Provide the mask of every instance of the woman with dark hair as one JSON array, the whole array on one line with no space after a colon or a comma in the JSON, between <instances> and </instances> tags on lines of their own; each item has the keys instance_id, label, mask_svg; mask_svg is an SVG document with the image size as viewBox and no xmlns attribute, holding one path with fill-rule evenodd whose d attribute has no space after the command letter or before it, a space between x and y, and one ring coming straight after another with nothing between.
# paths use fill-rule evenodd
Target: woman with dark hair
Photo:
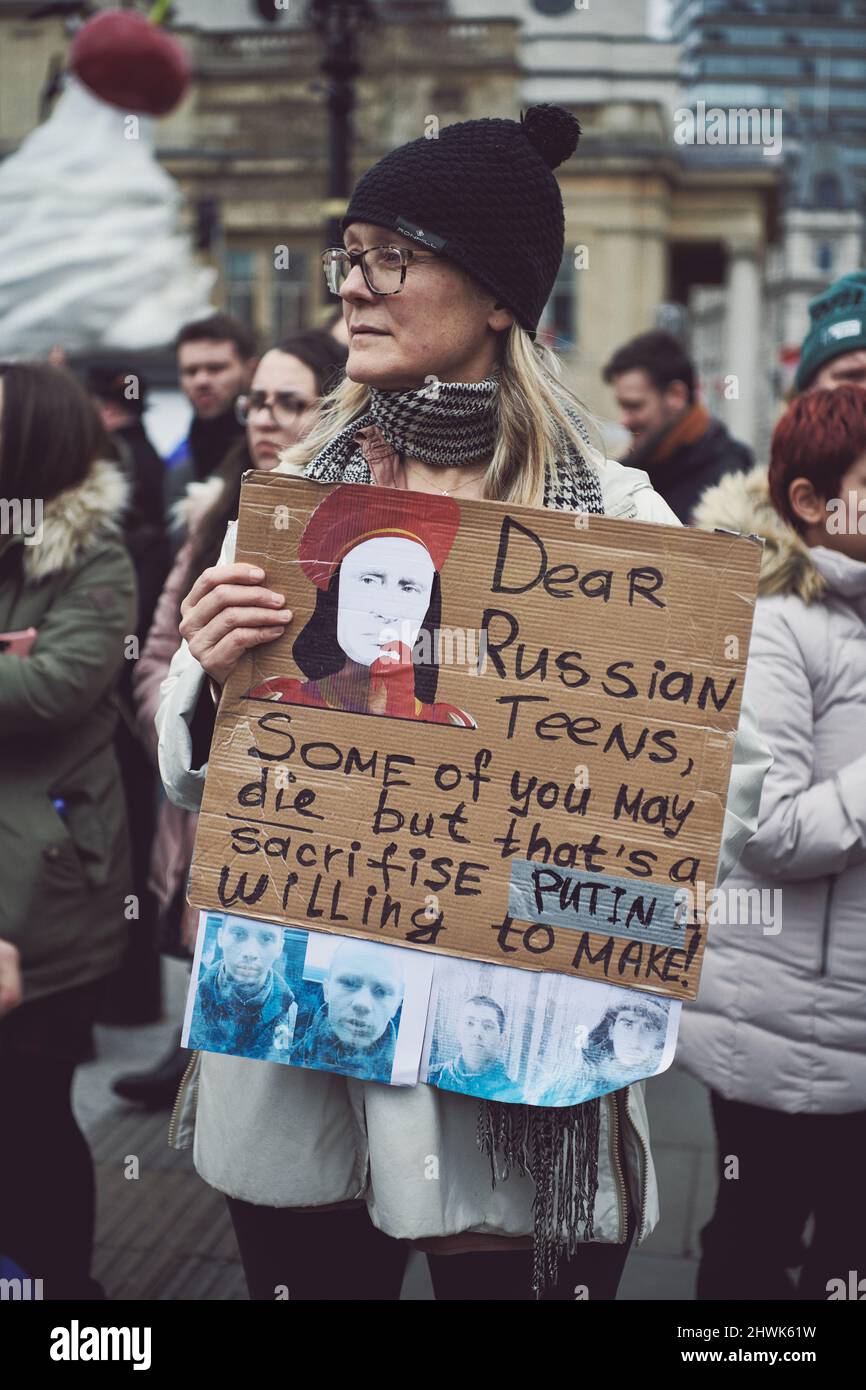
<instances>
[{"instance_id":1,"label":"woman with dark hair","mask_svg":"<svg viewBox=\"0 0 866 1390\"><path fill-rule=\"evenodd\" d=\"M757 831L720 898L725 916L710 930L699 999L683 1008L679 1056L709 1088L724 1177L719 1182L714 1215L703 1231L697 1297L708 1299L827 1299L832 1282L863 1266L866 1234L862 1185L866 1154L866 522L866 390L845 385L799 395L775 427L769 468L732 476L705 494L695 515L699 526L760 534L765 542L746 684L775 759L764 785ZM810 1216L815 1219L811 1245L804 1250L803 1233ZM736 1182L726 1170L731 1154L740 1160ZM797 1287L788 1275L802 1265Z\"/></svg>"},{"instance_id":2,"label":"woman with dark hair","mask_svg":"<svg viewBox=\"0 0 866 1390\"><path fill-rule=\"evenodd\" d=\"M322 402L341 382L348 352L327 332L314 329L292 334L264 353L256 369L249 393L238 398L235 409L246 433L208 480L190 484L185 498L176 505L176 513L187 524L188 538L166 583L166 591L174 595L173 609L175 616L169 662L179 642L180 600L202 572L218 558L228 524L237 517L241 480L247 469L273 470L282 451L303 440L318 421ZM140 715L155 753L154 715L158 706L158 686L168 667L157 677L161 659L153 667L139 665L136 689ZM167 606L164 593L153 626L164 630ZM153 656L157 651L148 641Z\"/></svg>"},{"instance_id":3,"label":"woman with dark hair","mask_svg":"<svg viewBox=\"0 0 866 1390\"><path fill-rule=\"evenodd\" d=\"M46 1299L76 1299L102 1296L90 1275L94 1222L93 1160L70 1105L76 1063L89 1055L90 1033L108 978L120 963L126 942L125 913L131 878L124 799L113 743L116 720L115 689L124 661L124 642L134 629L136 602L134 572L121 535L129 485L109 461L106 437L94 407L70 373L47 363L0 363L0 496L4 510L0 532L0 804L0 935L18 947L23 978L23 1002L0 1019L0 1250L33 1277L43 1279Z\"/></svg>"},{"instance_id":4,"label":"woman with dark hair","mask_svg":"<svg viewBox=\"0 0 866 1390\"><path fill-rule=\"evenodd\" d=\"M398 1087L222 1055L199 1053L182 1084L170 1132L173 1142L185 1142L195 1108L195 1164L202 1177L227 1195L252 1297L271 1300L279 1283L296 1299L396 1299L410 1243L427 1252L438 1299L526 1299L546 1286L545 1297L572 1301L576 1282L586 1284L593 1299L614 1297L630 1243L647 1237L659 1215L641 1084L562 1110L484 1100L422 1084ZM576 150L579 123L562 108L541 105L513 119L467 120L393 150L361 178L341 223L345 243L324 251L323 265L330 290L341 297L350 340L346 374L310 435L282 457L279 470L319 480L420 494L423 502L450 495L677 524L644 475L610 462L593 449L581 406L561 385L556 358L533 339L562 262L565 226L562 198L552 170ZM233 562L235 532L229 531L218 563L199 577L183 601L182 645L171 665L158 715L160 768L171 799L192 809L200 803L214 718L213 685L223 685L241 655L283 632L293 616L260 568ZM746 714L739 735L721 860L725 873L752 829L766 754ZM438 1155L437 1181L427 1181L429 1155ZM429 738L447 743L450 730L430 727Z\"/></svg>"},{"instance_id":5,"label":"woman with dark hair","mask_svg":"<svg viewBox=\"0 0 866 1390\"><path fill-rule=\"evenodd\" d=\"M181 639L178 631L181 601L200 574L217 560L227 526L237 516L242 475L249 469L273 469L280 451L301 441L316 421L323 398L341 381L347 352L330 334L316 329L294 333L263 354L256 369L249 394L239 397L236 412L245 425L245 434L209 480L189 483L186 496L174 509L187 526L188 538L178 553L157 606L147 640L133 672L132 686L141 737L155 764L157 747L154 719L159 703L159 691ZM163 949L187 959L198 915L185 909L185 885L195 839L197 816L166 801L160 806L150 862L150 884L160 912ZM188 1056L177 1044L150 1070L117 1077L112 1086L121 1097L157 1108L171 1105Z\"/></svg>"}]
</instances>

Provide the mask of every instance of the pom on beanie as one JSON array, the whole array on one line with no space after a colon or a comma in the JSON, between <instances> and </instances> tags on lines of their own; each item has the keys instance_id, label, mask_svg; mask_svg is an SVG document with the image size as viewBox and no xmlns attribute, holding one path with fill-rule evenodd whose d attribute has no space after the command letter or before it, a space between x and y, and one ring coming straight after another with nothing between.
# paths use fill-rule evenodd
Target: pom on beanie
<instances>
[{"instance_id":1,"label":"pom on beanie","mask_svg":"<svg viewBox=\"0 0 866 1390\"><path fill-rule=\"evenodd\" d=\"M341 230L358 221L389 228L454 261L512 312L519 323L533 335L560 269L564 250L565 221L561 194L553 171L574 153L581 133L578 119L561 107L545 104L523 110L520 120L483 118L442 127L436 138L421 137L389 153L360 178L341 223Z\"/></svg>"},{"instance_id":2,"label":"pom on beanie","mask_svg":"<svg viewBox=\"0 0 866 1390\"><path fill-rule=\"evenodd\" d=\"M521 124L527 137L551 170L556 168L575 152L581 135L581 128L578 119L562 108L551 104L539 104L521 113Z\"/></svg>"}]
</instances>

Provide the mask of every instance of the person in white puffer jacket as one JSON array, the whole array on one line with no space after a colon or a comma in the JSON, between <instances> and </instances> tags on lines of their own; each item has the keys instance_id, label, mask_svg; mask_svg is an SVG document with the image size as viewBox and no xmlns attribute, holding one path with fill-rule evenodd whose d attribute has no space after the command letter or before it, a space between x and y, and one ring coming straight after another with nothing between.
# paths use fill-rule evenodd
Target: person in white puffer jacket
<instances>
[{"instance_id":1,"label":"person in white puffer jacket","mask_svg":"<svg viewBox=\"0 0 866 1390\"><path fill-rule=\"evenodd\" d=\"M718 1139L720 1178L715 1214L703 1232L698 1298L712 1299L828 1298L850 1269L864 1269L866 1230L861 1184L866 1162L866 521L866 390L850 385L800 396L775 428L770 467L730 477L705 493L695 517L700 527L758 531L766 540L745 688L776 760L764 783L758 830L713 906L698 1002L683 1006L678 1058L709 1087ZM815 1223L809 1249L802 1247L808 1217ZM803 1265L797 1287L787 1272Z\"/></svg>"}]
</instances>

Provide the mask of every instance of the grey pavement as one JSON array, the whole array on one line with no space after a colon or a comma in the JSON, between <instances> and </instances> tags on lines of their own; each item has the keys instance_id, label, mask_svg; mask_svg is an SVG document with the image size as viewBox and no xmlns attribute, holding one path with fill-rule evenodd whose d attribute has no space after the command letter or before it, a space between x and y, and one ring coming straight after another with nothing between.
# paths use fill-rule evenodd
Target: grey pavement
<instances>
[{"instance_id":1,"label":"grey pavement","mask_svg":"<svg viewBox=\"0 0 866 1390\"><path fill-rule=\"evenodd\" d=\"M165 1021L136 1028L97 1027L97 1058L78 1069L74 1094L75 1110L95 1149L99 1198L95 1271L113 1299L244 1299L246 1294L225 1204L193 1171L190 1151L170 1151L165 1141L167 1114L146 1115L116 1098L110 1088L112 1078L125 1071L142 1069L162 1056L176 1035L186 993L187 969L181 962L164 961ZM711 1213L716 1185L715 1148L707 1089L676 1066L646 1085L653 1154L659 1183L661 1220L649 1239L630 1255L619 1290L618 1300L693 1300L695 1286L699 1230ZM424 1255L412 1253L401 1297L413 1301L433 1299ZM135 1184L127 1180L123 1165L129 1154L139 1155L143 1177Z\"/></svg>"}]
</instances>

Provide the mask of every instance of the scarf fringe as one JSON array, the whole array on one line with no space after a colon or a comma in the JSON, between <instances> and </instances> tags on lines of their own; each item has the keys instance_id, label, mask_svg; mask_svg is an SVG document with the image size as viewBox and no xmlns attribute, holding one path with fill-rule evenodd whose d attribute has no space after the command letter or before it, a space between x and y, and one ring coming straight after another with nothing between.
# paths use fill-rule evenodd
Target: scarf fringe
<instances>
[{"instance_id":1,"label":"scarf fringe","mask_svg":"<svg viewBox=\"0 0 866 1390\"><path fill-rule=\"evenodd\" d=\"M582 1104L563 1108L516 1105L494 1101L479 1101L476 1137L479 1149L490 1156L492 1184L507 1179L514 1169L534 1182L533 1217L533 1264L532 1287L537 1299L557 1281L559 1260L573 1255L580 1243L592 1240L595 1197L597 1193L601 1103L598 1097ZM502 1170L497 1172L497 1154L501 1158Z\"/></svg>"}]
</instances>

